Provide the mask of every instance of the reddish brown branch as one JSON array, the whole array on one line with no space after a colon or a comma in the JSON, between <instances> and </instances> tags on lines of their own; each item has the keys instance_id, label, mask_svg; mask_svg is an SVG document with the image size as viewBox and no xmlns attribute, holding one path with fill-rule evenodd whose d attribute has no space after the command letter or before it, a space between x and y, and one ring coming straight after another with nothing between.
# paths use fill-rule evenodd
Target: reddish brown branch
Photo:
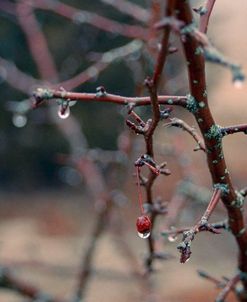
<instances>
[{"instance_id":1,"label":"reddish brown branch","mask_svg":"<svg viewBox=\"0 0 247 302\"><path fill-rule=\"evenodd\" d=\"M159 82L164 66L168 51L168 44L170 32L170 26L168 23L163 29L163 34L161 44L161 49L160 49L156 63L152 80L153 81L153 85L156 89L157 91ZM173 13L175 6L176 0L169 0L171 1L167 1L166 5L165 18L169 18Z\"/></svg>"},{"instance_id":2,"label":"reddish brown branch","mask_svg":"<svg viewBox=\"0 0 247 302\"><path fill-rule=\"evenodd\" d=\"M146 148L146 154L152 158L154 158L153 141L153 135L158 124L161 118L160 108L159 107L158 88L160 80L166 59L169 45L168 44L170 31L170 27L169 25L164 28L162 37L161 48L159 52L158 57L156 61L154 72L152 78L148 78L144 81L149 91L152 110L152 118L149 122L149 127L144 135ZM152 171L149 174L147 182L145 184L147 202L151 205L154 203L153 196L152 187L156 178L157 178L157 174ZM149 255L146 261L146 266L148 271L152 271L153 256L155 252L155 244L153 234L153 230L148 239ZM165 17L170 17L173 13L175 6L175 0L171 0L166 3L165 13ZM154 229L154 227L157 214L155 212L151 212L151 222Z\"/></svg>"},{"instance_id":3,"label":"reddish brown branch","mask_svg":"<svg viewBox=\"0 0 247 302\"><path fill-rule=\"evenodd\" d=\"M196 234L203 230L211 232L215 234L219 234L220 232L210 224L209 225L208 221L212 213L219 201L221 197L222 193L221 189L217 188L216 188L214 192L207 208L200 220L196 223L194 227L189 230L184 232L182 242L178 245L178 249L181 254L180 262L183 263L187 262L189 260L191 253L191 244L194 239Z\"/></svg>"},{"instance_id":4,"label":"reddish brown branch","mask_svg":"<svg viewBox=\"0 0 247 302\"><path fill-rule=\"evenodd\" d=\"M237 284L240 280L240 275L239 273L237 274L227 282L220 293L217 297L215 301L218 302L224 302L226 298L231 291L234 291Z\"/></svg>"},{"instance_id":5,"label":"reddish brown branch","mask_svg":"<svg viewBox=\"0 0 247 302\"><path fill-rule=\"evenodd\" d=\"M221 127L221 132L223 136L236 133L243 132L245 134L247 134L247 124L239 124L241 125L236 125L225 127Z\"/></svg>"},{"instance_id":6,"label":"reddish brown branch","mask_svg":"<svg viewBox=\"0 0 247 302\"><path fill-rule=\"evenodd\" d=\"M29 2L25 0L21 0L17 2L16 7L17 16L19 20L21 26L26 35L29 48L31 52L32 56L36 63L39 70L40 75L43 79L53 81L57 79L57 74L56 69L53 58L50 53L44 36L40 29L39 25L32 11L32 7L28 5ZM42 49L42 51L39 50Z\"/></svg>"},{"instance_id":7,"label":"reddish brown branch","mask_svg":"<svg viewBox=\"0 0 247 302\"><path fill-rule=\"evenodd\" d=\"M172 227L169 229L165 229L162 231L162 235L167 236L172 235L176 236L192 229L191 227L182 227L180 228ZM224 229L222 230L227 230L229 226L227 221L225 220L222 221L209 224L211 225L209 226L213 228L211 229L219 230ZM206 231L210 231L206 228L199 228L198 231L199 232Z\"/></svg>"},{"instance_id":8,"label":"reddish brown branch","mask_svg":"<svg viewBox=\"0 0 247 302\"><path fill-rule=\"evenodd\" d=\"M204 33L207 33L208 26L210 17L216 0L207 0L207 2L205 6L205 14L201 15L200 20L199 26L199 30Z\"/></svg>"},{"instance_id":9,"label":"reddish brown branch","mask_svg":"<svg viewBox=\"0 0 247 302\"><path fill-rule=\"evenodd\" d=\"M103 102L114 103L118 105L126 105L131 104L135 107L142 106L151 105L150 97L128 97L106 93L102 95L95 93L84 93L68 92L63 90L59 90L45 89L40 88L34 92L34 96L36 100L44 100L55 99L57 98L72 101L74 100L88 102ZM183 96L159 96L158 98L159 104L168 104L181 106L186 108L187 102L186 104L187 97Z\"/></svg>"},{"instance_id":10,"label":"reddish brown branch","mask_svg":"<svg viewBox=\"0 0 247 302\"><path fill-rule=\"evenodd\" d=\"M191 35L187 35L183 45L187 62L189 63L188 67L188 71L191 93L194 98L192 102L195 106L192 110L196 118L201 131L205 139L207 154L208 165L212 178L213 184L221 184L226 189L224 194L222 196L222 200L228 212L229 226L238 244L240 256L239 257L239 269L243 272L247 272L247 256L246 252L247 246L247 234L245 230L245 225L241 205L238 207L234 206L234 201L239 200L239 197L234 190L224 157L221 142L221 133L213 118L208 105L205 77L205 64L203 56L197 54L196 50L200 45L197 39ZM182 1L178 1L179 19L183 21L186 25L192 25L192 14L188 3ZM243 281L245 288L245 292L247 289L247 282Z\"/></svg>"}]
</instances>

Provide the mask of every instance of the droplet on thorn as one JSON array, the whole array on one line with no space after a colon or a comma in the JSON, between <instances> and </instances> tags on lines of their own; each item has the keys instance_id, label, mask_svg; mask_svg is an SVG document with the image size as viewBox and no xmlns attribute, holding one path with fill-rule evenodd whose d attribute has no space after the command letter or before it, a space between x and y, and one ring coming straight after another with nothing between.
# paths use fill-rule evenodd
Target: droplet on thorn
<instances>
[{"instance_id":1,"label":"droplet on thorn","mask_svg":"<svg viewBox=\"0 0 247 302\"><path fill-rule=\"evenodd\" d=\"M68 105L67 107L64 111L64 108L61 106L60 105L58 111L58 115L61 119L65 119L68 118L70 114L70 109Z\"/></svg>"},{"instance_id":2,"label":"droplet on thorn","mask_svg":"<svg viewBox=\"0 0 247 302\"><path fill-rule=\"evenodd\" d=\"M20 128L24 127L26 125L27 121L27 117L24 115L20 114L16 113L18 114L14 114L12 118L12 121L15 127Z\"/></svg>"},{"instance_id":3,"label":"droplet on thorn","mask_svg":"<svg viewBox=\"0 0 247 302\"><path fill-rule=\"evenodd\" d=\"M235 80L233 84L234 86L234 88L238 89L242 89L244 84L243 81L239 80Z\"/></svg>"},{"instance_id":4,"label":"droplet on thorn","mask_svg":"<svg viewBox=\"0 0 247 302\"><path fill-rule=\"evenodd\" d=\"M168 241L171 242L175 242L177 240L177 236L175 235L169 235L168 237Z\"/></svg>"}]
</instances>

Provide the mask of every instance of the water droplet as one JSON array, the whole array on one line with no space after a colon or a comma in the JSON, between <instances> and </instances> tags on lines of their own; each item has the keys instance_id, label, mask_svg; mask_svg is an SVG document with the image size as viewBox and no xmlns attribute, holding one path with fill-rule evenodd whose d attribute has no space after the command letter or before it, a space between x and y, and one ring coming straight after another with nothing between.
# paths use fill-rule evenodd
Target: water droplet
<instances>
[{"instance_id":1,"label":"water droplet","mask_svg":"<svg viewBox=\"0 0 247 302\"><path fill-rule=\"evenodd\" d=\"M149 230L148 232L144 232L144 233L137 232L139 237L143 239L147 239L150 235L150 234Z\"/></svg>"},{"instance_id":2,"label":"water droplet","mask_svg":"<svg viewBox=\"0 0 247 302\"><path fill-rule=\"evenodd\" d=\"M65 119L68 118L70 114L70 110L69 105L65 110L65 112L61 107L60 105L58 111L58 115L61 119Z\"/></svg>"},{"instance_id":3,"label":"water droplet","mask_svg":"<svg viewBox=\"0 0 247 302\"><path fill-rule=\"evenodd\" d=\"M12 118L12 121L15 127L21 128L25 126L27 122L27 117L25 115L19 114L14 114Z\"/></svg>"},{"instance_id":4,"label":"water droplet","mask_svg":"<svg viewBox=\"0 0 247 302\"><path fill-rule=\"evenodd\" d=\"M178 237L175 235L173 234L168 236L168 241L171 242L175 242L176 241Z\"/></svg>"},{"instance_id":5,"label":"water droplet","mask_svg":"<svg viewBox=\"0 0 247 302\"><path fill-rule=\"evenodd\" d=\"M234 88L238 89L242 89L244 84L243 81L239 80L235 80L233 84L234 86Z\"/></svg>"}]
</instances>

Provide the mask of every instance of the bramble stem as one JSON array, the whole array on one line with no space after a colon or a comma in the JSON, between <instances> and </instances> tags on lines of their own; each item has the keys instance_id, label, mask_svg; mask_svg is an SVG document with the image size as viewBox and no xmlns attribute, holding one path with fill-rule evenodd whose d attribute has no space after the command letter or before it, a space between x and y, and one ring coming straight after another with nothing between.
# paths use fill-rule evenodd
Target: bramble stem
<instances>
[{"instance_id":1,"label":"bramble stem","mask_svg":"<svg viewBox=\"0 0 247 302\"><path fill-rule=\"evenodd\" d=\"M239 195L237 195L233 187L231 179L225 161L221 143L222 137L221 133L213 118L208 105L205 76L205 62L203 54L198 55L197 50L200 44L196 38L190 35L186 35L183 45L186 59L188 63L188 72L191 95L193 96L194 106L193 113L197 121L199 127L205 139L205 144L206 148L208 165L211 175L213 184L223 185L226 189L225 194L222 195L222 200L228 212L229 226L237 242L239 249L239 269L243 272L247 272L247 236L244 219L242 211L242 205L240 201L240 206L236 206L235 201L239 201ZM179 12L178 17L187 25L191 25L193 20L191 10L187 2L182 1L178 1L177 8ZM247 292L247 281L242 281L245 288L245 292ZM247 301L247 298L244 298L239 301Z\"/></svg>"}]
</instances>

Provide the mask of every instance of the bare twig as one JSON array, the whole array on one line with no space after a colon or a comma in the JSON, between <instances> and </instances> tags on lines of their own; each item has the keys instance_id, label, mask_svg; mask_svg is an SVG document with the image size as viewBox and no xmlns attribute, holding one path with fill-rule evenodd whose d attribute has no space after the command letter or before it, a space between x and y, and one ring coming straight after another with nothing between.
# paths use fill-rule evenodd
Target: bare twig
<instances>
[{"instance_id":1,"label":"bare twig","mask_svg":"<svg viewBox=\"0 0 247 302\"><path fill-rule=\"evenodd\" d=\"M44 36L34 15L32 11L32 7L28 5L29 2L25 0L18 0L16 7L17 16L19 20L21 27L26 35L29 48L34 59L38 67L41 76L44 80L49 81L53 81L57 79L57 75L56 68L54 61L50 53ZM40 48L43 48L41 53Z\"/></svg>"},{"instance_id":2,"label":"bare twig","mask_svg":"<svg viewBox=\"0 0 247 302\"><path fill-rule=\"evenodd\" d=\"M162 235L167 236L172 235L176 236L183 233L188 231L191 230L191 227L184 227L180 228L172 227L173 228L163 230L162 233ZM227 230L229 226L227 221L225 220L222 221L209 224L211 225L209 226L213 228L211 229L219 230L224 229L222 230ZM205 228L200 228L199 227L198 232L206 231L209 231L209 229Z\"/></svg>"},{"instance_id":3,"label":"bare twig","mask_svg":"<svg viewBox=\"0 0 247 302\"><path fill-rule=\"evenodd\" d=\"M104 94L94 93L82 93L70 92L62 90L42 89L43 88L34 91L34 96L37 101L53 99L57 98L72 101L74 100L88 102L103 102L114 103L118 105L126 105L131 104L135 107L142 106L151 105L151 101L150 97L127 97L118 95L110 94L106 92ZM158 99L159 104L163 104L176 105L186 107L187 103L187 96L159 96Z\"/></svg>"},{"instance_id":4,"label":"bare twig","mask_svg":"<svg viewBox=\"0 0 247 302\"><path fill-rule=\"evenodd\" d=\"M223 288L225 285L225 281L220 280L210 275L206 272L201 270L197 270L197 272L199 275L201 277L213 283L219 288Z\"/></svg>"},{"instance_id":5,"label":"bare twig","mask_svg":"<svg viewBox=\"0 0 247 302\"><path fill-rule=\"evenodd\" d=\"M197 143L198 144L198 148L194 149L195 150L201 149L202 150L205 152L205 146L204 142L202 138L197 132L195 128L188 125L187 123L180 119L176 118L171 118L169 123L165 124L165 126L172 126L181 128L190 134L194 139Z\"/></svg>"},{"instance_id":6,"label":"bare twig","mask_svg":"<svg viewBox=\"0 0 247 302\"><path fill-rule=\"evenodd\" d=\"M217 297L215 301L218 302L224 302L226 298L231 291L234 291L237 284L240 280L240 274L238 273L226 283L224 287L220 293Z\"/></svg>"},{"instance_id":7,"label":"bare twig","mask_svg":"<svg viewBox=\"0 0 247 302\"><path fill-rule=\"evenodd\" d=\"M209 225L208 221L212 213L219 201L222 194L222 193L221 189L217 188L216 188L211 199L207 208L203 215L199 221L194 227L189 230L184 232L182 241L177 247L181 254L180 262L183 263L187 262L189 260L191 253L191 244L194 239L196 234L201 231L204 230L211 232L215 234L219 234L220 232L210 224Z\"/></svg>"},{"instance_id":8,"label":"bare twig","mask_svg":"<svg viewBox=\"0 0 247 302\"><path fill-rule=\"evenodd\" d=\"M245 134L247 134L247 124L239 124L241 125L236 125L225 127L221 127L221 132L223 136L230 135L228 134L233 134L237 133L242 132Z\"/></svg>"},{"instance_id":9,"label":"bare twig","mask_svg":"<svg viewBox=\"0 0 247 302\"><path fill-rule=\"evenodd\" d=\"M210 17L216 0L207 0L205 7L205 14L202 14L200 18L199 29L201 32L206 33L207 33L208 26Z\"/></svg>"},{"instance_id":10,"label":"bare twig","mask_svg":"<svg viewBox=\"0 0 247 302\"><path fill-rule=\"evenodd\" d=\"M162 38L161 46L155 66L153 76L152 78L148 78L144 81L149 92L152 110L152 120L150 120L149 127L147 131L144 135L146 147L146 154L152 158L154 158L153 141L153 135L156 128L157 127L161 117L160 113L158 93L158 88L167 55L169 46L168 43L170 31L170 25L165 26ZM153 198L152 187L154 182L158 175L152 171L149 174L148 179L145 185L146 194L147 202L152 205L154 203ZM153 233L152 231L149 237L148 236L149 255L146 262L146 266L148 271L152 271L153 255L155 252L155 245L154 240ZM165 13L165 17L169 17L172 15L175 8L175 0L172 0L166 3ZM153 228L155 223L156 213L152 211L151 217L151 221Z\"/></svg>"}]
</instances>

